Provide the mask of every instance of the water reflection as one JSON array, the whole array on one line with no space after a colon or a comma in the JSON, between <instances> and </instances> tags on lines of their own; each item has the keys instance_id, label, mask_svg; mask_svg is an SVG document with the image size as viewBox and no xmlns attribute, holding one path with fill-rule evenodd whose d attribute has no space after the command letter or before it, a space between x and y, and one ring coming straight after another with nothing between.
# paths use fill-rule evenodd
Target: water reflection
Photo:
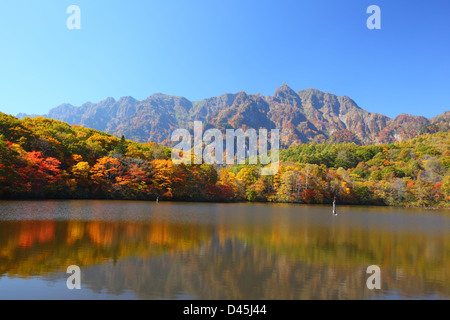
<instances>
[{"instance_id":1,"label":"water reflection","mask_svg":"<svg viewBox=\"0 0 450 320\"><path fill-rule=\"evenodd\" d=\"M0 203L0 276L27 279L34 277L52 281L65 278L65 267L75 264L83 268L83 286L94 292L121 295L131 291L140 299L175 299L180 297L206 299L357 299L380 298L393 293L401 297L424 298L450 298L450 286L448 216L402 212L378 213L362 208L343 208L344 215L334 219L324 207L276 206L264 205L168 204L156 205L143 202L70 201L66 202L14 202ZM382 270L382 291L370 291L365 287L367 265L378 264ZM2 290L0 281L0 299Z\"/></svg>"}]
</instances>

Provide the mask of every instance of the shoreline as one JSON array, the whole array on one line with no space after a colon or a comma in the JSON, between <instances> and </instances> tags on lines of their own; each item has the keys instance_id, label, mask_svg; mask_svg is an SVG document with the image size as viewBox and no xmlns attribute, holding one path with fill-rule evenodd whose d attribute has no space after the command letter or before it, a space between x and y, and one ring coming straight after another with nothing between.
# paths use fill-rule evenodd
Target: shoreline
<instances>
[{"instance_id":1,"label":"shoreline","mask_svg":"<svg viewBox=\"0 0 450 320\"><path fill-rule=\"evenodd\" d=\"M209 204L285 204L296 205L319 206L332 206L332 202L328 203L311 203L289 202L263 201L200 201L178 200L161 200L160 198L159 203L176 203ZM119 199L97 198L0 198L0 203L3 201L22 201L26 202L37 201L109 201L120 201L156 203L156 200L140 199ZM406 206L393 206L387 205L365 204L356 204L342 203L337 205L337 207L375 207L408 209L437 210L450 210L450 207L428 207Z\"/></svg>"}]
</instances>

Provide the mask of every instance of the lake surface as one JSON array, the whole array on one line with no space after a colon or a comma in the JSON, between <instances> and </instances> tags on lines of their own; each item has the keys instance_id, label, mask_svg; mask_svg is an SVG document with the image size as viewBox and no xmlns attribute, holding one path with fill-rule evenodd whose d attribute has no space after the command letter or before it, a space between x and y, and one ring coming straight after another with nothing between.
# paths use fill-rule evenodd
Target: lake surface
<instances>
[{"instance_id":1,"label":"lake surface","mask_svg":"<svg viewBox=\"0 0 450 320\"><path fill-rule=\"evenodd\" d=\"M222 204L115 201L0 201L0 299L289 299L450 299L450 215L448 210L435 211L378 207L338 207L338 217L332 216L330 207L283 204ZM366 285L367 267L375 264L381 268L381 290L369 290ZM81 290L68 290L66 268L71 265L78 265L81 269Z\"/></svg>"}]
</instances>

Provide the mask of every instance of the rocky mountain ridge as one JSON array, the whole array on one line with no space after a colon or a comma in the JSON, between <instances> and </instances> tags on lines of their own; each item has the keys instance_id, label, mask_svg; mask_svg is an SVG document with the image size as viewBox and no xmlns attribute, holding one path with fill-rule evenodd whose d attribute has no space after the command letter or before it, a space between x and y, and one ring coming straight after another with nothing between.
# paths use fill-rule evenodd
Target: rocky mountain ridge
<instances>
[{"instance_id":1,"label":"rocky mountain ridge","mask_svg":"<svg viewBox=\"0 0 450 320\"><path fill-rule=\"evenodd\" d=\"M45 117L51 118L86 127L107 132L117 136L123 135L128 139L140 142L156 142L170 145L171 132L179 128L192 128L194 121L202 121L207 128L214 127L223 130L232 128L281 129L281 144L285 146L312 141L320 142L329 141L338 142L351 141L361 144L369 144L388 143L410 138L418 134L429 126L434 130L448 130L450 110L432 119L404 114L393 119L381 114L369 112L359 107L350 97L331 94L314 89L307 89L296 92L284 84L276 90L273 96L264 96L260 94L248 94L242 91L234 94L227 94L198 101L192 102L185 98L157 93L141 101L137 100L132 97L123 97L116 101L113 97L96 103L88 102L79 107L68 104L61 105L51 110ZM27 116L19 113L18 117L22 118Z\"/></svg>"}]
</instances>

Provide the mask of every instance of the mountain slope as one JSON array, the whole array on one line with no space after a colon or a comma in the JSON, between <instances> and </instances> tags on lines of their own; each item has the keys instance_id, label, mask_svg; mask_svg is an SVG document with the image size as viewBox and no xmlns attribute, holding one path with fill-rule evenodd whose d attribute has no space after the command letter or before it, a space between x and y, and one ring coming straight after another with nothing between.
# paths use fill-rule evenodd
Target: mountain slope
<instances>
[{"instance_id":1,"label":"mountain slope","mask_svg":"<svg viewBox=\"0 0 450 320\"><path fill-rule=\"evenodd\" d=\"M260 94L249 94L242 92L214 97L194 102L182 97L171 96L158 93L140 101L130 97L123 97L117 101L112 98L108 98L98 103L86 103L79 107L65 104L51 110L46 117L107 132L117 136L125 135L129 139L141 142L154 142L170 144L171 133L178 128L192 129L194 120L203 122L206 127L215 127L222 130L228 128L281 129L281 143L285 146L312 141L322 142L329 140L338 142L351 141L363 144L393 142L410 138L418 134L423 128L433 124L439 124L439 130L448 126L449 111L431 120L424 117L407 115L403 114L393 119L383 115L369 112L361 108L348 96L339 96L314 89L307 89L296 92L286 85L282 85L272 96L264 96ZM21 119L26 115L21 114Z\"/></svg>"}]
</instances>

